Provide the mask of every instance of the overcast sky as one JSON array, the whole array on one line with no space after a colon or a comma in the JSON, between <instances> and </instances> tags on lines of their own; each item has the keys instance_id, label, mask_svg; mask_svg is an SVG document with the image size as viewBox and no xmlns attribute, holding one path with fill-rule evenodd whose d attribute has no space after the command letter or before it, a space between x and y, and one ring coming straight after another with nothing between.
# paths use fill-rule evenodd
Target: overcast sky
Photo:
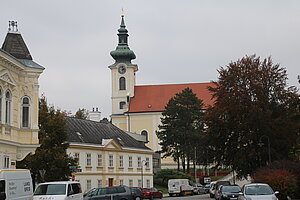
<instances>
[{"instance_id":1,"label":"overcast sky","mask_svg":"<svg viewBox=\"0 0 300 200\"><path fill-rule=\"evenodd\" d=\"M49 1L33 0L2 0L1 4L0 21L0 39L2 44L7 33L9 20L16 20L20 31L35 61L45 67L44 71L39 80L40 86L40 94L44 93L49 103L60 109L74 112L80 108L84 108L90 110L94 107L99 107L103 117L109 117L111 110L111 73L108 66L115 62L109 53L117 47L117 30L120 24L122 7L124 8L126 28L129 32L129 46L135 53L137 58L132 62L138 64L137 85L207 82L218 79L217 69L246 55L255 54L264 58L272 55L274 63L279 63L288 70L289 84L299 87L297 76L300 72L299 62L300 54L300 0L294 0L178 0L89 0L85 1L69 0L53 0Z\"/></svg>"}]
</instances>

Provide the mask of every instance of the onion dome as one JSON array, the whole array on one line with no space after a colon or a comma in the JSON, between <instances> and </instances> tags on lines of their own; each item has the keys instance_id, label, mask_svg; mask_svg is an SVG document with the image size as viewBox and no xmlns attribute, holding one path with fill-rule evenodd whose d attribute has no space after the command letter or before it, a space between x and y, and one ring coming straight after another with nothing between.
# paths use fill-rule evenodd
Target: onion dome
<instances>
[{"instance_id":1,"label":"onion dome","mask_svg":"<svg viewBox=\"0 0 300 200\"><path fill-rule=\"evenodd\" d=\"M124 20L124 15L122 15L121 24L119 29L118 30L118 36L119 40L118 47L117 45L116 50L110 52L110 55L115 59L116 63L121 63L119 62L128 63L126 64L131 63L131 60L137 58L132 50L131 51L128 45L128 32L125 25Z\"/></svg>"}]
</instances>

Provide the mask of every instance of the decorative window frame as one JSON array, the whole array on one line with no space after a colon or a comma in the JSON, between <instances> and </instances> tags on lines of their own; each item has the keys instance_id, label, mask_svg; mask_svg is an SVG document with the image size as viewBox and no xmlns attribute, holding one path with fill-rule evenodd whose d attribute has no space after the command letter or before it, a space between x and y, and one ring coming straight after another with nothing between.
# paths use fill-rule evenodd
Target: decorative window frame
<instances>
[{"instance_id":1,"label":"decorative window frame","mask_svg":"<svg viewBox=\"0 0 300 200\"><path fill-rule=\"evenodd\" d=\"M20 113L21 111L20 126L22 128L30 128L31 126L31 122L32 122L31 118L32 114L32 109L31 111L32 105L31 107L32 103L31 98L28 96L26 95L21 98L21 103L20 101L21 106ZM27 115L28 119L27 126L24 126L23 122L24 112L23 108L26 108L24 107L28 107L28 117ZM24 99L27 98L28 100L28 104L24 104Z\"/></svg>"},{"instance_id":2,"label":"decorative window frame","mask_svg":"<svg viewBox=\"0 0 300 200\"><path fill-rule=\"evenodd\" d=\"M11 120L12 114L12 93L10 89L7 89L5 92L5 117L4 121L5 119L5 124L10 125L11 125L12 118ZM8 98L7 96L8 92L10 96Z\"/></svg>"}]
</instances>

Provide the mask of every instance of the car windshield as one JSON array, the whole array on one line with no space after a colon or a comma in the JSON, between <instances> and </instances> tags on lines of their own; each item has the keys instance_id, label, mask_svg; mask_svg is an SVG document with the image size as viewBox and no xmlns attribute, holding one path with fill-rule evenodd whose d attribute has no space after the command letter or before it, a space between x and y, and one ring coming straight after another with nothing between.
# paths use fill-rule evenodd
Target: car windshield
<instances>
[{"instance_id":1,"label":"car windshield","mask_svg":"<svg viewBox=\"0 0 300 200\"><path fill-rule=\"evenodd\" d=\"M223 186L222 189L223 192L226 192L239 193L241 190L239 186Z\"/></svg>"},{"instance_id":2,"label":"car windshield","mask_svg":"<svg viewBox=\"0 0 300 200\"><path fill-rule=\"evenodd\" d=\"M269 195L273 194L273 192L271 188L267 185L257 185L253 186L250 186L246 187L245 194L248 195Z\"/></svg>"},{"instance_id":3,"label":"car windshield","mask_svg":"<svg viewBox=\"0 0 300 200\"><path fill-rule=\"evenodd\" d=\"M34 193L34 195L65 195L66 193L66 185L64 184L46 184L38 186Z\"/></svg>"}]
</instances>

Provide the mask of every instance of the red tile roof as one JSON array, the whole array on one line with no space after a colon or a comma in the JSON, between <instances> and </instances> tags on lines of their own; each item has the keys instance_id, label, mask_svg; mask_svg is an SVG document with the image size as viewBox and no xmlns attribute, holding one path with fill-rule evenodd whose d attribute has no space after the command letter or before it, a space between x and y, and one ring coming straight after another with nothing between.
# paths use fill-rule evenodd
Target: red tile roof
<instances>
[{"instance_id":1,"label":"red tile roof","mask_svg":"<svg viewBox=\"0 0 300 200\"><path fill-rule=\"evenodd\" d=\"M208 86L214 86L214 83L193 83L189 84L179 84L157 85L149 85L135 86L135 95L130 101L130 107L128 112L146 112L161 111L165 110L165 107L169 100L177 94L175 93L180 93L183 89L188 88L192 89L193 93L195 93L199 99L203 100L204 104L204 108L206 108L210 105L213 105L213 101L211 97L211 93L207 89Z\"/></svg>"}]
</instances>

